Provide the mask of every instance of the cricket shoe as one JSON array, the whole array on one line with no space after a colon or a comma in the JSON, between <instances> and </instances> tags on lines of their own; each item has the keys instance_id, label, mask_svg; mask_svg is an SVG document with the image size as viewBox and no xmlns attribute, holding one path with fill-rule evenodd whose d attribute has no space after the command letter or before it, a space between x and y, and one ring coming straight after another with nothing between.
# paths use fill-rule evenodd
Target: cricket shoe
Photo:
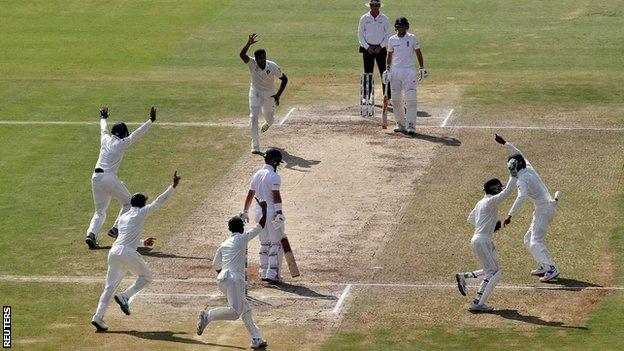
<instances>
[{"instance_id":1,"label":"cricket shoe","mask_svg":"<svg viewBox=\"0 0 624 351\"><path fill-rule=\"evenodd\" d=\"M206 327L209 323L207 313L206 315L205 310L202 310L199 315L199 318L197 324L197 335L202 335L202 334Z\"/></svg>"},{"instance_id":2,"label":"cricket shoe","mask_svg":"<svg viewBox=\"0 0 624 351\"><path fill-rule=\"evenodd\" d=\"M264 153L259 150L260 149L252 148L251 153L254 154L260 155L264 156Z\"/></svg>"},{"instance_id":3,"label":"cricket shoe","mask_svg":"<svg viewBox=\"0 0 624 351\"><path fill-rule=\"evenodd\" d=\"M91 233L90 233L86 236L85 241L85 242L91 250L98 249L99 247L96 241L96 239L95 234Z\"/></svg>"},{"instance_id":4,"label":"cricket shoe","mask_svg":"<svg viewBox=\"0 0 624 351\"><path fill-rule=\"evenodd\" d=\"M554 200L558 202L561 199L562 195L561 191L556 191L554 195Z\"/></svg>"},{"instance_id":5,"label":"cricket shoe","mask_svg":"<svg viewBox=\"0 0 624 351\"><path fill-rule=\"evenodd\" d=\"M264 348L268 346L268 344L265 339L259 338L254 338L253 337L252 342L250 347L255 350L255 349L259 349Z\"/></svg>"},{"instance_id":6,"label":"cricket shoe","mask_svg":"<svg viewBox=\"0 0 624 351\"><path fill-rule=\"evenodd\" d=\"M128 299L123 293L114 296L115 301L118 303L122 311L127 315L131 315L128 303Z\"/></svg>"},{"instance_id":7,"label":"cricket shoe","mask_svg":"<svg viewBox=\"0 0 624 351\"><path fill-rule=\"evenodd\" d=\"M545 267L541 265L535 269L531 271L531 275L542 276L546 273L548 272L548 268Z\"/></svg>"},{"instance_id":8,"label":"cricket shoe","mask_svg":"<svg viewBox=\"0 0 624 351\"><path fill-rule=\"evenodd\" d=\"M466 281L463 273L456 273L455 276L457 282L457 286L459 291L461 295L466 296Z\"/></svg>"},{"instance_id":9,"label":"cricket shoe","mask_svg":"<svg viewBox=\"0 0 624 351\"><path fill-rule=\"evenodd\" d=\"M406 131L404 127L405 126L403 126L399 124L396 125L398 126L394 128L394 132L397 133L405 133Z\"/></svg>"},{"instance_id":10,"label":"cricket shoe","mask_svg":"<svg viewBox=\"0 0 624 351\"><path fill-rule=\"evenodd\" d=\"M411 135L409 136L414 136L416 133L414 128L412 127L408 127L406 130L406 134Z\"/></svg>"},{"instance_id":11,"label":"cricket shoe","mask_svg":"<svg viewBox=\"0 0 624 351\"><path fill-rule=\"evenodd\" d=\"M94 315L90 323L96 328L98 332L103 332L108 330L108 328L104 321L101 319L96 319Z\"/></svg>"},{"instance_id":12,"label":"cricket shoe","mask_svg":"<svg viewBox=\"0 0 624 351\"><path fill-rule=\"evenodd\" d=\"M469 307L469 311L474 312L491 312L495 309L493 307L485 304L477 304L473 302L472 301Z\"/></svg>"},{"instance_id":13,"label":"cricket shoe","mask_svg":"<svg viewBox=\"0 0 624 351\"><path fill-rule=\"evenodd\" d=\"M540 278L540 282L547 282L557 277L560 273L560 272L555 266L551 266L549 270L545 273L543 277Z\"/></svg>"},{"instance_id":14,"label":"cricket shoe","mask_svg":"<svg viewBox=\"0 0 624 351\"><path fill-rule=\"evenodd\" d=\"M118 236L118 228L114 227L113 227L108 231L107 235L111 237L116 239Z\"/></svg>"},{"instance_id":15,"label":"cricket shoe","mask_svg":"<svg viewBox=\"0 0 624 351\"><path fill-rule=\"evenodd\" d=\"M267 131L269 129L270 125L268 123L264 122L261 128L261 132L263 133Z\"/></svg>"}]
</instances>

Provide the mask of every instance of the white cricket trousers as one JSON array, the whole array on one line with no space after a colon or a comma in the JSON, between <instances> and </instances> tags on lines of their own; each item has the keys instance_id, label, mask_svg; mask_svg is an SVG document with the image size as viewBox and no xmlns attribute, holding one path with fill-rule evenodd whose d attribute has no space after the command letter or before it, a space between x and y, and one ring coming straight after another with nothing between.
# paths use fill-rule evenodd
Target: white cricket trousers
<instances>
[{"instance_id":1,"label":"white cricket trousers","mask_svg":"<svg viewBox=\"0 0 624 351\"><path fill-rule=\"evenodd\" d=\"M396 123L402 127L415 128L417 113L417 77L416 70L413 68L391 68L391 82L392 98L394 114ZM406 118L404 108L404 100L407 111L407 121Z\"/></svg>"},{"instance_id":2,"label":"white cricket trousers","mask_svg":"<svg viewBox=\"0 0 624 351\"><path fill-rule=\"evenodd\" d=\"M104 290L100 298L95 317L101 320L104 316L109 302L122 280L129 271L137 275L137 278L131 286L126 289L123 293L129 300L152 281L152 275L147 265L139 253L133 248L120 245L116 245L111 248L108 257L108 268Z\"/></svg>"},{"instance_id":3,"label":"white cricket trousers","mask_svg":"<svg viewBox=\"0 0 624 351\"><path fill-rule=\"evenodd\" d=\"M283 259L283 249L281 243L283 236L282 228L276 229L273 228L272 221L275 217L275 212L273 209L273 204L267 204L267 207L271 209L267 211L267 221L265 226L258 235L260 243L259 260L259 269L260 277L263 279L280 280L280 275L281 266ZM256 204L256 222L258 222L262 216L262 212L260 207Z\"/></svg>"},{"instance_id":4,"label":"white cricket trousers","mask_svg":"<svg viewBox=\"0 0 624 351\"><path fill-rule=\"evenodd\" d=\"M207 318L208 322L219 320L235 320L240 317L252 338L262 338L262 334L257 326L253 321L251 309L245 297L245 282L243 278L231 274L227 274L225 279L218 281L218 286L222 293L226 296L228 303L228 307L220 307L212 309L207 312Z\"/></svg>"},{"instance_id":5,"label":"white cricket trousers","mask_svg":"<svg viewBox=\"0 0 624 351\"><path fill-rule=\"evenodd\" d=\"M477 304L485 304L491 293L498 282L502 273L500 270L494 243L489 235L474 235L471 241L471 246L474 252L482 266L482 270L473 271L466 275L467 278L477 279L483 276L483 279L477 291L475 298Z\"/></svg>"},{"instance_id":6,"label":"white cricket trousers","mask_svg":"<svg viewBox=\"0 0 624 351\"><path fill-rule=\"evenodd\" d=\"M259 149L259 130L258 125L259 115L262 114L266 122L269 126L273 124L274 120L275 106L275 101L273 97L274 93L272 92L260 92L250 91L249 96L250 120L250 125L252 137L252 149Z\"/></svg>"},{"instance_id":7,"label":"white cricket trousers","mask_svg":"<svg viewBox=\"0 0 624 351\"><path fill-rule=\"evenodd\" d=\"M535 261L544 267L554 266L555 264L551 257L550 253L544 244L544 240L547 232L548 226L556 214L556 204L554 200L540 205L536 205L533 214L532 222L524 237L524 244L533 257Z\"/></svg>"},{"instance_id":8,"label":"white cricket trousers","mask_svg":"<svg viewBox=\"0 0 624 351\"><path fill-rule=\"evenodd\" d=\"M121 208L113 226L116 227L120 216L130 209L130 205L131 195L125 185L120 181L115 173L94 173L92 177L92 191L95 208L95 212L92 218L86 234L93 233L97 237L99 234L106 218L106 212L110 203L111 197L115 197L119 201Z\"/></svg>"}]
</instances>

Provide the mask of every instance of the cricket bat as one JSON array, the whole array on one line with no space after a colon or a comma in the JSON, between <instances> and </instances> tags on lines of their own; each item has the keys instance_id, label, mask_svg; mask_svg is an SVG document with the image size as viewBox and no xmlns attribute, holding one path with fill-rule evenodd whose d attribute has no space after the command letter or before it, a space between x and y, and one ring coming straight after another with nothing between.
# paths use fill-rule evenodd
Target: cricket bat
<instances>
[{"instance_id":1,"label":"cricket bat","mask_svg":"<svg viewBox=\"0 0 624 351\"><path fill-rule=\"evenodd\" d=\"M287 237L285 237L281 239L281 242L284 253L284 256L286 260L288 267L292 277L298 277L300 274L298 267L296 262L290 245Z\"/></svg>"},{"instance_id":2,"label":"cricket bat","mask_svg":"<svg viewBox=\"0 0 624 351\"><path fill-rule=\"evenodd\" d=\"M387 123L388 103L388 97L387 88L388 90L390 83L389 85L389 81L385 86L384 91L384 95L382 109L382 129L387 129Z\"/></svg>"}]
</instances>

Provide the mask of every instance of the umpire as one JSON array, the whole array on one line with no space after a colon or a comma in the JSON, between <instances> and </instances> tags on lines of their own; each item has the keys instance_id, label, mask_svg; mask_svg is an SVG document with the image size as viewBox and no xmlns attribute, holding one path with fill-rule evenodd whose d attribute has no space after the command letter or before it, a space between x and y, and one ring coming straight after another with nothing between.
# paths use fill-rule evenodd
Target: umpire
<instances>
[{"instance_id":1,"label":"umpire","mask_svg":"<svg viewBox=\"0 0 624 351\"><path fill-rule=\"evenodd\" d=\"M390 24L388 17L380 12L381 3L380 0L370 0L365 6L370 8L370 11L361 16L358 28L359 52L363 54L364 69L364 73L373 73L375 61L376 61L381 76L386 69L387 42L392 30ZM388 97L390 100L390 89L388 89ZM385 86L382 81L382 85L385 92ZM367 91L372 91L370 85Z\"/></svg>"}]
</instances>

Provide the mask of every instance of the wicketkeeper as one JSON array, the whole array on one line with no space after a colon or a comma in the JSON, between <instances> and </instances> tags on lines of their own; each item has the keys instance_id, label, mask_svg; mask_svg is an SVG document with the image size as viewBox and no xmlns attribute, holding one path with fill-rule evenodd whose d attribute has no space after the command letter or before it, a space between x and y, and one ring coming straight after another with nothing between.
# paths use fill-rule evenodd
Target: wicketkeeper
<instances>
[{"instance_id":1,"label":"wicketkeeper","mask_svg":"<svg viewBox=\"0 0 624 351\"><path fill-rule=\"evenodd\" d=\"M468 217L468 221L476 227L471 242L471 246L481 265L482 269L470 272L462 273L456 273L455 276L460 293L466 297L466 280L483 279L479 287L474 300L470 303L469 310L477 312L490 312L494 308L486 304L487 300L501 277L501 273L495 248L492 238L493 233L501 228L501 223L498 219L498 212L499 206L511 193L516 183L516 178L511 175L504 189L502 184L499 179L495 178L488 180L484 185L485 196L478 202Z\"/></svg>"}]
</instances>

